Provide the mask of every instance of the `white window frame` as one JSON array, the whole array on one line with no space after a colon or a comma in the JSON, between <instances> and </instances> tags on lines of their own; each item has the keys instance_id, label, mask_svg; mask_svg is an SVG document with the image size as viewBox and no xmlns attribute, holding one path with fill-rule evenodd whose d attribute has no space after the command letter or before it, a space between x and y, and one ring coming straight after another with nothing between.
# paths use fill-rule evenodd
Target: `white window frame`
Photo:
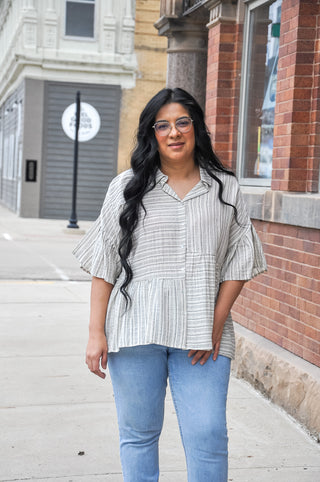
<instances>
[{"instance_id":1,"label":"white window frame","mask_svg":"<svg viewBox=\"0 0 320 482\"><path fill-rule=\"evenodd\" d=\"M98 0L91 1L85 0L65 0L64 5L64 11L63 34L63 38L66 40L75 40L79 41L92 42L96 41L97 21L97 6ZM79 36L68 35L66 34L67 20L67 3L72 1L76 3L80 3L94 5L93 33L93 37Z\"/></svg>"},{"instance_id":2,"label":"white window frame","mask_svg":"<svg viewBox=\"0 0 320 482\"><path fill-rule=\"evenodd\" d=\"M261 178L248 178L243 176L243 171L245 159L245 139L247 123L247 103L249 82L247 80L249 72L248 70L250 65L251 55L250 42L251 44L250 17L252 10L268 4L272 4L274 0L245 0L246 6L244 24L243 49L242 59L241 74L240 96L239 111L238 137L237 144L237 176L241 185L264 187L271 187L271 179Z\"/></svg>"}]
</instances>

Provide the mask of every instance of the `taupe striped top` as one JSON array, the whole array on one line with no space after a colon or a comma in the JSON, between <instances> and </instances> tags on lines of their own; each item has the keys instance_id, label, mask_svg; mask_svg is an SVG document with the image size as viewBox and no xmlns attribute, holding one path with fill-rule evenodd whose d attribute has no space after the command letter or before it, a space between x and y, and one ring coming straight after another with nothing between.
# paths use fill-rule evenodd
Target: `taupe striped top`
<instances>
[{"instance_id":1,"label":"taupe striped top","mask_svg":"<svg viewBox=\"0 0 320 482\"><path fill-rule=\"evenodd\" d=\"M200 169L201 179L182 201L167 183L167 177L158 169L155 188L146 194L143 200L146 212L141 211L140 219L134 232L133 247L129 260L133 273L133 279L127 288L132 301L127 311L124 296L119 292L125 274L121 268L118 250L120 236L119 215L124 204L123 191L132 174L131 170L121 173L110 184L99 218L74 250L74 254L79 259L82 268L93 276L101 278L114 285L109 301L106 319L106 333L109 352L116 352L122 347L149 344L157 344L184 349L197 349L210 350L212 346L211 338L215 303L220 283L226 280L248 280L267 269L260 242L248 216L237 180L232 176L222 173L215 173L224 183L224 200L238 207L238 225L235 220L233 208L221 203L218 198L218 183L209 176L204 169ZM233 358L235 349L233 323L230 314L224 327L220 350L220 354Z\"/></svg>"}]
</instances>

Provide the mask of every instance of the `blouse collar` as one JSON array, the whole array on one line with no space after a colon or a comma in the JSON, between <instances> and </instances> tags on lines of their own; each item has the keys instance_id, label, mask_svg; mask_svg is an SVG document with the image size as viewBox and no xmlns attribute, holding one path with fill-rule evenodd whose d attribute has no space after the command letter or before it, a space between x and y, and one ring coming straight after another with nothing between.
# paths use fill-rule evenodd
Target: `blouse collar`
<instances>
[{"instance_id":1,"label":"blouse collar","mask_svg":"<svg viewBox=\"0 0 320 482\"><path fill-rule=\"evenodd\" d=\"M208 185L206 186L211 186L212 182L212 178L211 177L206 171L206 170L201 167L200 168L200 178L203 184ZM167 182L168 178L168 176L163 173L159 168L156 173L156 177L155 179L157 184L160 183L162 187Z\"/></svg>"},{"instance_id":2,"label":"blouse collar","mask_svg":"<svg viewBox=\"0 0 320 482\"><path fill-rule=\"evenodd\" d=\"M168 176L166 175L158 168L155 179L156 180L156 184L160 183L162 187L167 182L168 178Z\"/></svg>"}]
</instances>

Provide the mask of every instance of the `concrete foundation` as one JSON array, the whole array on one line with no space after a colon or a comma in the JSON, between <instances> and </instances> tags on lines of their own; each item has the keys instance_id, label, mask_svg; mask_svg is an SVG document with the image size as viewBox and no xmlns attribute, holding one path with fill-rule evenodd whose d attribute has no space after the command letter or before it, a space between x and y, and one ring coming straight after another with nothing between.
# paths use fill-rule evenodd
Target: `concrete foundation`
<instances>
[{"instance_id":1,"label":"concrete foundation","mask_svg":"<svg viewBox=\"0 0 320 482\"><path fill-rule=\"evenodd\" d=\"M237 344L236 357L233 363L233 372L236 377L245 379L270 400L287 411L293 417L320 442L320 371L317 367L294 355L275 344L235 323L236 339Z\"/></svg>"}]
</instances>

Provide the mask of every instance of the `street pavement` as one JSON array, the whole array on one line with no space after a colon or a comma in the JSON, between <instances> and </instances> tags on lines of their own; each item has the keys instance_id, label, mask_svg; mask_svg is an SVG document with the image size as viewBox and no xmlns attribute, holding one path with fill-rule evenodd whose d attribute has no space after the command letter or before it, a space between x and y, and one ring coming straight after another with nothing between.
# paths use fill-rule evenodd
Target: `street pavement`
<instances>
[{"instance_id":1,"label":"street pavement","mask_svg":"<svg viewBox=\"0 0 320 482\"><path fill-rule=\"evenodd\" d=\"M71 252L81 236L76 230L66 229L67 221L19 218L5 208L0 206L0 476L0 482L15 481L96 482L101 481L118 482L122 480L118 450L118 435L115 410L110 379L102 380L90 373L84 362L89 307L90 277L80 270ZM266 400L244 381L231 377L228 404L229 450L229 482L320 482L320 446L280 409ZM186 482L187 478L183 451L171 397L169 390L166 401L165 422L160 444L160 482ZM91 222L79 222L81 233L89 228Z\"/></svg>"}]
</instances>

